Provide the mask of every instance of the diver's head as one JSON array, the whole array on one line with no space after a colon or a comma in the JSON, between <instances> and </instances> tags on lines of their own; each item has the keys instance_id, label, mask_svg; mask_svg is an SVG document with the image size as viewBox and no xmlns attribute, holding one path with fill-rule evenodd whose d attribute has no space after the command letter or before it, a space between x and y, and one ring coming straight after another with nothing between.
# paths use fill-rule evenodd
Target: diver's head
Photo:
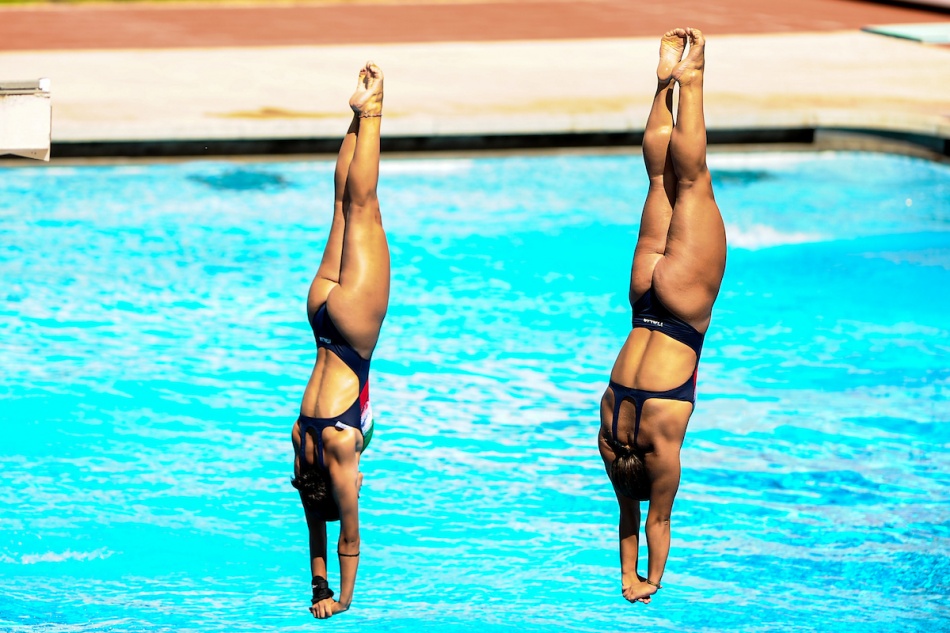
<instances>
[{"instance_id":1,"label":"diver's head","mask_svg":"<svg viewBox=\"0 0 950 633\"><path fill-rule=\"evenodd\" d=\"M331 492L331 483L329 473L324 469L313 466L304 466L296 477L291 480L291 485L298 490L303 505L306 512L314 515L325 521L336 521L340 519L340 512Z\"/></svg>"},{"instance_id":2,"label":"diver's head","mask_svg":"<svg viewBox=\"0 0 950 633\"><path fill-rule=\"evenodd\" d=\"M622 495L631 499L642 501L649 500L650 496L650 481L643 460L643 455L639 452L614 444L615 458L608 468L608 475L616 490Z\"/></svg>"}]
</instances>

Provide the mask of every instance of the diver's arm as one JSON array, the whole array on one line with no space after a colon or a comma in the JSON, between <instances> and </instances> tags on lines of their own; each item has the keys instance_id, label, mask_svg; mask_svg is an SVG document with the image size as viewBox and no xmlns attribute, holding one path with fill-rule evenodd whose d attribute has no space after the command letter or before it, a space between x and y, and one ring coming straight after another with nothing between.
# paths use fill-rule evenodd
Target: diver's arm
<instances>
[{"instance_id":1,"label":"diver's arm","mask_svg":"<svg viewBox=\"0 0 950 633\"><path fill-rule=\"evenodd\" d=\"M358 459L353 444L338 451L337 457L331 467L334 471L331 475L335 485L333 492L340 511L340 534L337 548L341 575L339 601L340 611L348 609L352 601L359 562L360 546L358 499ZM338 444L349 444L347 441Z\"/></svg>"},{"instance_id":2,"label":"diver's arm","mask_svg":"<svg viewBox=\"0 0 950 633\"><path fill-rule=\"evenodd\" d=\"M680 477L679 449L661 452L658 447L651 460L650 471L654 474L651 483L649 508L645 524L645 530L648 547L648 564L646 577L641 577L629 584L625 583L623 594L628 601L650 603L652 595L659 589L670 549L670 516Z\"/></svg>"},{"instance_id":3,"label":"diver's arm","mask_svg":"<svg viewBox=\"0 0 950 633\"><path fill-rule=\"evenodd\" d=\"M662 455L656 455L661 462L656 469L658 473L651 483L651 498L645 526L645 530L649 554L647 580L658 585L663 575L668 557L671 537L670 528L670 517L674 500L680 480L680 469L679 450L671 450Z\"/></svg>"},{"instance_id":4,"label":"diver's arm","mask_svg":"<svg viewBox=\"0 0 950 633\"><path fill-rule=\"evenodd\" d=\"M619 533L619 550L621 563L622 581L622 587L626 587L639 580L637 568L638 564L639 536L641 517L640 505L637 500L629 499L615 490L620 508Z\"/></svg>"},{"instance_id":5,"label":"diver's arm","mask_svg":"<svg viewBox=\"0 0 950 633\"><path fill-rule=\"evenodd\" d=\"M305 512L309 535L309 547L311 563L311 572L312 576L316 576L327 577L327 568L326 563L327 557L326 544L327 546L326 522L317 518L310 512Z\"/></svg>"},{"instance_id":6,"label":"diver's arm","mask_svg":"<svg viewBox=\"0 0 950 633\"><path fill-rule=\"evenodd\" d=\"M326 581L328 575L327 570L327 545L326 522L310 512L305 510L309 535L309 541L311 564L311 573L314 578L318 577ZM322 619L332 616L332 605L336 603L330 598L314 602L312 602L309 609L314 617Z\"/></svg>"},{"instance_id":7,"label":"diver's arm","mask_svg":"<svg viewBox=\"0 0 950 633\"><path fill-rule=\"evenodd\" d=\"M622 585L624 589L634 583L638 582L640 578L637 571L641 514L639 501L628 498L618 492L615 487L615 494L617 498L620 510L619 529L619 550L621 565ZM601 455L609 475L609 466L616 458L615 452L601 430L599 436L598 443Z\"/></svg>"}]
</instances>

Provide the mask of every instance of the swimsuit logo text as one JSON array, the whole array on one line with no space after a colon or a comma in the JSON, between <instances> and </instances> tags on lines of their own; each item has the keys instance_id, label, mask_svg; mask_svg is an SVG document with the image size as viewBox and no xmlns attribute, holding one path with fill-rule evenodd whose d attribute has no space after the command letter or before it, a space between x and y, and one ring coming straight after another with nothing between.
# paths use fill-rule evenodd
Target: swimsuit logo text
<instances>
[{"instance_id":1,"label":"swimsuit logo text","mask_svg":"<svg viewBox=\"0 0 950 633\"><path fill-rule=\"evenodd\" d=\"M663 327L664 323L662 321L658 321L653 319L645 318L643 318L643 321L650 324L655 325L659 327Z\"/></svg>"},{"instance_id":2,"label":"swimsuit logo text","mask_svg":"<svg viewBox=\"0 0 950 633\"><path fill-rule=\"evenodd\" d=\"M332 341L328 338L324 337L320 336L322 337L319 337L319 341L323 343L328 345L332 344Z\"/></svg>"}]
</instances>

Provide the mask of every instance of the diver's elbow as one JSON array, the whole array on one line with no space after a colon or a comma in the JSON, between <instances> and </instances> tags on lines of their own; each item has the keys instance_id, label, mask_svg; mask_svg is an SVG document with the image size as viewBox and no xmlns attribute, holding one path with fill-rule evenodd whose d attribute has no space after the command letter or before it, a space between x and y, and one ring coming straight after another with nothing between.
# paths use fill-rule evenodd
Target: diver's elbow
<instances>
[{"instance_id":1,"label":"diver's elbow","mask_svg":"<svg viewBox=\"0 0 950 633\"><path fill-rule=\"evenodd\" d=\"M645 525L646 529L656 529L669 530L671 523L670 516L666 514L666 516L650 517L647 520Z\"/></svg>"}]
</instances>

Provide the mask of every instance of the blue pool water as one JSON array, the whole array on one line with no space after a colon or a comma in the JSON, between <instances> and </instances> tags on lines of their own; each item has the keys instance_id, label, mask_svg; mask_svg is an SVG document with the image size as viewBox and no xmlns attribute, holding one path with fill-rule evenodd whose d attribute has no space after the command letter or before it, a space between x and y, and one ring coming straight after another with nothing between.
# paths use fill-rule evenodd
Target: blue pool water
<instances>
[{"instance_id":1,"label":"blue pool water","mask_svg":"<svg viewBox=\"0 0 950 633\"><path fill-rule=\"evenodd\" d=\"M638 156L591 156L385 161L380 192L394 262L392 302L371 374L379 429L364 464L362 563L353 610L322 624L311 619L304 521L290 479L292 455L289 434L314 354L303 301L329 226L332 163L207 162L141 166L17 168L0 171L0 417L0 630L5 631L511 631L936 631L950 627L950 167L910 158L855 154L754 154L712 156L717 195L730 235L729 265L700 368L700 397L683 452L683 481L674 511L672 551L662 590L650 606L627 604L620 595L615 503L596 450L597 404L630 318L625 291L646 182Z\"/></svg>"}]
</instances>

